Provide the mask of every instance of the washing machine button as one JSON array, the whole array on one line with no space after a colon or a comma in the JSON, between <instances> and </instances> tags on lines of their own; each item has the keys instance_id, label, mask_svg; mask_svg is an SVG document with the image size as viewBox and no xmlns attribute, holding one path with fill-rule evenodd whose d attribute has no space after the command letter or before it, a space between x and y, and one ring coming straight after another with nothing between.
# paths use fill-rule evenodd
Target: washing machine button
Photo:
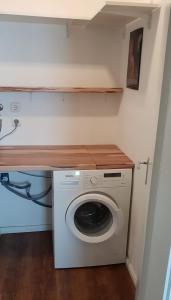
<instances>
[{"instance_id":1,"label":"washing machine button","mask_svg":"<svg viewBox=\"0 0 171 300\"><path fill-rule=\"evenodd\" d=\"M94 176L90 178L90 182L92 185L96 185L98 182L98 178Z\"/></svg>"}]
</instances>

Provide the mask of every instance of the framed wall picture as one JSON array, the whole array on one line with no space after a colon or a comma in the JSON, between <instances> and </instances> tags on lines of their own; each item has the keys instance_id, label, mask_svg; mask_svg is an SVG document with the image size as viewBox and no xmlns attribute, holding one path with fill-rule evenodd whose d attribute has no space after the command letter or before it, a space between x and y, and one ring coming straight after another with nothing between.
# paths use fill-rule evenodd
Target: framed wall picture
<instances>
[{"instance_id":1,"label":"framed wall picture","mask_svg":"<svg viewBox=\"0 0 171 300\"><path fill-rule=\"evenodd\" d=\"M130 34L129 53L128 60L127 79L127 87L132 89L137 90L139 89L139 81L140 77L141 59L142 50L143 38L143 28L140 28L136 30L131 32Z\"/></svg>"}]
</instances>

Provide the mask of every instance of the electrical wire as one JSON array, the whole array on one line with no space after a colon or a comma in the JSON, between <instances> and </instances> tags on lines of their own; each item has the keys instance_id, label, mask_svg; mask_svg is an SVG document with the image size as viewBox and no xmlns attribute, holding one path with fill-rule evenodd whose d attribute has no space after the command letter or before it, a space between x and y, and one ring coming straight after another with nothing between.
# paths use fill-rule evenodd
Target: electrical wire
<instances>
[{"instance_id":1,"label":"electrical wire","mask_svg":"<svg viewBox=\"0 0 171 300\"><path fill-rule=\"evenodd\" d=\"M27 192L26 194L28 195L24 195L23 193L17 191L6 182L1 182L2 186L3 186L8 190L14 194L18 196L27 200L30 200L35 203L41 206L45 207L52 208L52 205L43 203L38 200L44 197L50 192L52 187L50 186L47 191L44 192L38 195L34 196L31 195Z\"/></svg>"},{"instance_id":2,"label":"electrical wire","mask_svg":"<svg viewBox=\"0 0 171 300\"><path fill-rule=\"evenodd\" d=\"M1 137L0 136L0 141L7 137L15 132L18 127L19 123L19 121L20 120L16 119L14 121L14 127L15 125L14 129L13 129L9 132Z\"/></svg>"},{"instance_id":3,"label":"electrical wire","mask_svg":"<svg viewBox=\"0 0 171 300\"><path fill-rule=\"evenodd\" d=\"M10 174L6 173L0 176L0 183L9 191L18 196L27 200L29 200L41 206L45 207L52 208L52 205L43 203L44 202L38 201L43 198L49 194L52 188L52 185L50 185L48 189L45 191L36 195L31 195L30 191L31 187L31 182L17 183L10 182L9 175ZM17 189L20 190L25 190L25 193L27 194L20 193L22 192L17 191Z\"/></svg>"},{"instance_id":4,"label":"electrical wire","mask_svg":"<svg viewBox=\"0 0 171 300\"><path fill-rule=\"evenodd\" d=\"M27 183L15 184L10 182L6 183L11 187L18 189L26 189L31 188L31 183L27 182L29 183L25 182Z\"/></svg>"},{"instance_id":5,"label":"electrical wire","mask_svg":"<svg viewBox=\"0 0 171 300\"><path fill-rule=\"evenodd\" d=\"M43 178L51 179L52 177L53 176L48 176L44 175L34 174L21 171L18 171L18 173L30 176L34 177Z\"/></svg>"},{"instance_id":6,"label":"electrical wire","mask_svg":"<svg viewBox=\"0 0 171 300\"><path fill-rule=\"evenodd\" d=\"M2 119L0 119L0 133L2 129Z\"/></svg>"},{"instance_id":7,"label":"electrical wire","mask_svg":"<svg viewBox=\"0 0 171 300\"><path fill-rule=\"evenodd\" d=\"M0 142L2 140L13 133L14 133L15 130L16 132L17 127L16 127L8 133L1 137L0 138Z\"/></svg>"}]
</instances>

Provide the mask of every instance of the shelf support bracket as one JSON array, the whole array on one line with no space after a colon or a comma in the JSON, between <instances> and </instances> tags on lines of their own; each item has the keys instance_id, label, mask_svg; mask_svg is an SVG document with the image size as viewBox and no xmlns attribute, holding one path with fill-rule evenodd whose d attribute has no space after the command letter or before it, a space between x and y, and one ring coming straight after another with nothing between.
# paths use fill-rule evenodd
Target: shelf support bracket
<instances>
[{"instance_id":1,"label":"shelf support bracket","mask_svg":"<svg viewBox=\"0 0 171 300\"><path fill-rule=\"evenodd\" d=\"M151 29L152 17L153 10L147 13L141 11L137 8L131 6L129 7L125 7L121 8L116 6L114 7L110 6L110 5L106 7L104 11L105 11L105 13L115 16L123 16L127 17L132 18L132 22L131 20L128 24L137 20L138 19L144 20L147 24L148 25L148 29ZM112 9L110 8L112 7Z\"/></svg>"}]
</instances>

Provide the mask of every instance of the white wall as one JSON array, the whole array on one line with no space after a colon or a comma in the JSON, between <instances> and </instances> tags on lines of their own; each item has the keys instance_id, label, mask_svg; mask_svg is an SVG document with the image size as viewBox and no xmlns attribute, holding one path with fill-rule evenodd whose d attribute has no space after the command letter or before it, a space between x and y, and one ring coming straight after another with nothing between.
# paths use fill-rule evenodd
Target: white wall
<instances>
[{"instance_id":1,"label":"white wall","mask_svg":"<svg viewBox=\"0 0 171 300\"><path fill-rule=\"evenodd\" d=\"M51 208L46 208L39 206L32 202L16 196L12 193L7 191L4 187L0 186L0 233L19 232L46 230L51 229ZM47 189L51 183L51 179L38 178L32 177L14 172L16 173L10 173L10 180L13 182L24 182L28 181L32 183L32 186L30 191L32 195L41 193L43 191L47 190ZM51 197L51 193L44 198L39 201L50 204L52 201ZM42 175L46 175L51 176L46 172L30 172L31 174L38 175L38 174ZM25 193L21 189L20 192Z\"/></svg>"},{"instance_id":2,"label":"white wall","mask_svg":"<svg viewBox=\"0 0 171 300\"><path fill-rule=\"evenodd\" d=\"M122 40L122 32L111 30L73 27L68 38L66 34L66 27L61 25L49 25L6 22L1 22L0 27L1 42L0 53L0 85L39 86L97 86L112 87L121 85L120 72L120 52ZM11 127L14 118L19 118L21 125L14 134L0 142L0 145L39 144L92 144L115 143L117 138L117 118L121 97L116 95L79 95L39 93L0 93L0 101L4 106L4 110L0 115L3 120L3 127L2 134L6 133ZM50 223L49 209L41 208L16 197L0 187L0 225L2 232L7 232L24 230L21 226L27 226L27 230L37 230L43 228L42 225ZM45 189L46 181L27 177L39 190ZM12 113L9 108L12 101L20 104L20 112ZM11 173L11 179L25 181L26 177ZM35 226L30 228L31 224Z\"/></svg>"},{"instance_id":3,"label":"white wall","mask_svg":"<svg viewBox=\"0 0 171 300\"><path fill-rule=\"evenodd\" d=\"M144 24L140 21L133 23L129 26L123 46L123 68L124 80L126 83L126 73L129 44L129 32L139 27L144 26L144 37L141 68L140 89L139 91L130 90L126 88L119 111L119 127L118 144L125 153L134 161L136 165L134 177L133 198L131 217L131 222L129 246L128 254L129 258L129 266L132 272L135 281L139 278L141 267L142 256L144 247L145 229L146 219L148 208L149 193L150 187L150 182L145 188L145 174L146 168L142 166L139 171L137 167L138 161L145 161L149 156L152 162L153 160L157 126L163 71L164 58L166 41L168 16L167 11L163 8L160 14L160 19L157 10L153 15L151 30L148 29L147 24Z\"/></svg>"},{"instance_id":4,"label":"white wall","mask_svg":"<svg viewBox=\"0 0 171 300\"><path fill-rule=\"evenodd\" d=\"M65 26L36 24L18 23L1 23L0 30L1 39L0 58L0 85L39 86L93 86L116 87L121 85L120 74L120 53L122 37L120 32L115 32L111 30L95 29L93 30L80 27L74 27L71 31L70 38L67 38ZM90 94L86 95L56 94L40 93L36 94L8 93L0 93L0 101L4 106L4 110L1 115L3 116L3 134L10 128L13 118L18 116L21 121L21 125L14 135L2 141L0 145L7 144L54 144L107 143L116 142L117 126L116 122L117 114L120 103L120 96L114 95L94 95ZM21 111L16 114L10 112L10 102L19 102L21 105ZM40 132L45 133L40 136Z\"/></svg>"},{"instance_id":5,"label":"white wall","mask_svg":"<svg viewBox=\"0 0 171 300\"><path fill-rule=\"evenodd\" d=\"M70 31L70 37L67 38L66 26L62 25L35 24L15 22L0 22L0 32L1 36L0 61L1 72L0 77L0 83L6 85L31 85L35 86L40 85L51 86L49 85L66 86L112 86L120 84L120 77L118 73L120 65L120 51L121 35L117 31L101 29L90 29L90 27L73 26Z\"/></svg>"}]
</instances>

